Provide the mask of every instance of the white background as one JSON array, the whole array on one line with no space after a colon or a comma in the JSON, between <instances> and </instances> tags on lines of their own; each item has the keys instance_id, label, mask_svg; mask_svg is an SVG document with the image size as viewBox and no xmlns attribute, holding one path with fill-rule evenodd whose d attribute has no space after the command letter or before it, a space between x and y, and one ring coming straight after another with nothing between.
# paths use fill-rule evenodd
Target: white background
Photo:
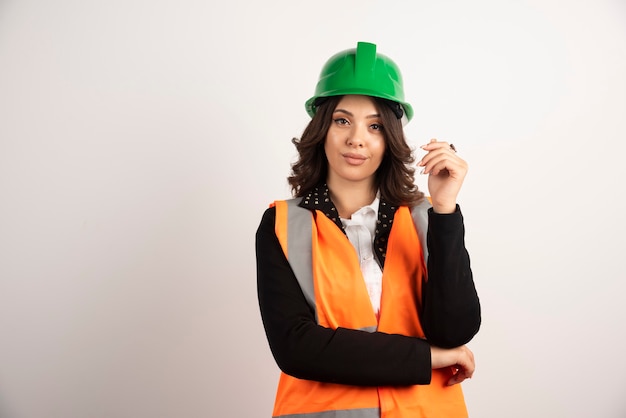
<instances>
[{"instance_id":1,"label":"white background","mask_svg":"<svg viewBox=\"0 0 626 418\"><path fill-rule=\"evenodd\" d=\"M285 179L295 154L290 138L300 135L308 120L303 104L312 94L321 66L330 55L364 41L376 43L380 52L393 58L403 70L407 98L417 114L406 130L413 147L434 137L453 142L471 167L459 200L466 218L467 243L483 308L483 328L470 345L477 358L477 373L464 386L471 417L625 417L626 413L626 312L624 302L626 99L626 3L620 0L418 1L156 1L0 0L0 418L131 418L270 417L278 373L265 340L256 299L254 234L262 213L271 201L290 196Z\"/></svg>"}]
</instances>

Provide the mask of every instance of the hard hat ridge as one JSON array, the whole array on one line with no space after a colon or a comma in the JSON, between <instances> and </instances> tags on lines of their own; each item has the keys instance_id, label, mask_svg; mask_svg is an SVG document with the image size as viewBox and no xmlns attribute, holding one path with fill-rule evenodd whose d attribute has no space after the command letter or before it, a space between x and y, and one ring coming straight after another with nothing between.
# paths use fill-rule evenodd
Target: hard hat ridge
<instances>
[{"instance_id":1,"label":"hard hat ridge","mask_svg":"<svg viewBox=\"0 0 626 418\"><path fill-rule=\"evenodd\" d=\"M365 81L372 80L374 75L374 70L376 63L376 45L369 43L359 42L355 54L355 78Z\"/></svg>"}]
</instances>

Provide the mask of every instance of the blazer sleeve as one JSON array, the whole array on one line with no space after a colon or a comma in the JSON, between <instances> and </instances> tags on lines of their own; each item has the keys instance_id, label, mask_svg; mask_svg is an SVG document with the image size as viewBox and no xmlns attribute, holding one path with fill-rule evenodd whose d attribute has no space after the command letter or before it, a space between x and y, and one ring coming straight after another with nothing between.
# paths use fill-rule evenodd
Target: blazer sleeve
<instances>
[{"instance_id":1,"label":"blazer sleeve","mask_svg":"<svg viewBox=\"0 0 626 418\"><path fill-rule=\"evenodd\" d=\"M429 255L427 263L428 277L424 287L423 298L422 324L427 340L433 345L445 348L457 347L470 341L479 330L481 322L481 310L479 300L473 279L469 256L464 243L465 231L462 214L458 206L453 214L436 214L432 208L428 209L428 221L427 242Z\"/></svg>"},{"instance_id":2,"label":"blazer sleeve","mask_svg":"<svg viewBox=\"0 0 626 418\"><path fill-rule=\"evenodd\" d=\"M317 324L313 310L308 304L275 234L275 208L265 210L256 234L257 284L258 298L262 320L271 351L279 368L287 374L303 379L352 385L371 386L429 384L431 377L430 345L425 340L401 335L339 328L335 330L323 327Z\"/></svg>"}]
</instances>

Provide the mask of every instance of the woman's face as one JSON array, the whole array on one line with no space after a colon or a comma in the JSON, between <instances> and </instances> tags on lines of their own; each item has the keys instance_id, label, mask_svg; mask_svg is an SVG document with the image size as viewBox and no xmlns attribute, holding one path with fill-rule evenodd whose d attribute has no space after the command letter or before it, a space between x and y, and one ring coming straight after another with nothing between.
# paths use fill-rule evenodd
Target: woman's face
<instances>
[{"instance_id":1,"label":"woman's face","mask_svg":"<svg viewBox=\"0 0 626 418\"><path fill-rule=\"evenodd\" d=\"M356 95L346 95L339 101L332 115L333 120L327 133L325 143L325 152L328 162L328 184L340 181L360 182L364 181L373 183L375 173L381 163L385 150L385 142L384 131L381 118L372 98L368 96Z\"/></svg>"}]
</instances>

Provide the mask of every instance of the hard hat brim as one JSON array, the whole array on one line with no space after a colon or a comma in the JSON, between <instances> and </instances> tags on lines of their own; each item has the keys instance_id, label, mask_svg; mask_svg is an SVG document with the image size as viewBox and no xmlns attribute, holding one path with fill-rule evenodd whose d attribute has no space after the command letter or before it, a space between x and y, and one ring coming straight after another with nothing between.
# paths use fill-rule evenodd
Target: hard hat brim
<instances>
[{"instance_id":1,"label":"hard hat brim","mask_svg":"<svg viewBox=\"0 0 626 418\"><path fill-rule=\"evenodd\" d=\"M407 102L401 102L391 97L386 97L383 95L364 89L350 89L352 90L347 90L325 93L327 94L313 96L305 102L305 108L310 117L314 116L317 110L315 105L315 101L320 98L327 97L350 95L361 95L380 98L392 101L400 104L402 107L408 123L412 119L414 112L412 106Z\"/></svg>"}]
</instances>

